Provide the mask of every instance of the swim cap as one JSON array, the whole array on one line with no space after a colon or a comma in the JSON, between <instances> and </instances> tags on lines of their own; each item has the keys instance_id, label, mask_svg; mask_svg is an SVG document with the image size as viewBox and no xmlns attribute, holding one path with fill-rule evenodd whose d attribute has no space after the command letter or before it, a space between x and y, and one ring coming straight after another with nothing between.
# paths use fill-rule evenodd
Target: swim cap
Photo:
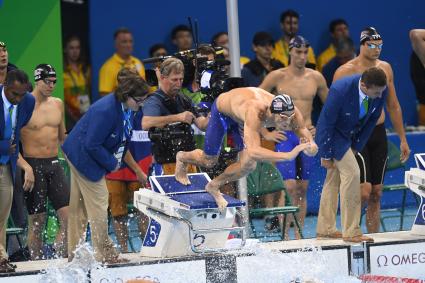
<instances>
[{"instance_id":1,"label":"swim cap","mask_svg":"<svg viewBox=\"0 0 425 283\"><path fill-rule=\"evenodd\" d=\"M285 94L280 94L275 97L272 101L270 109L271 109L271 113L276 114L280 114L286 112L293 112L294 110L294 105L292 100L291 97Z\"/></svg>"},{"instance_id":2,"label":"swim cap","mask_svg":"<svg viewBox=\"0 0 425 283\"><path fill-rule=\"evenodd\" d=\"M34 80L37 81L50 77L52 77L56 78L56 72L54 68L51 65L47 64L40 64L35 68L34 73Z\"/></svg>"},{"instance_id":3,"label":"swim cap","mask_svg":"<svg viewBox=\"0 0 425 283\"><path fill-rule=\"evenodd\" d=\"M378 32L374 27L367 27L361 32L360 39L360 44L362 44L366 41L375 40L380 40L382 39L380 34Z\"/></svg>"},{"instance_id":4,"label":"swim cap","mask_svg":"<svg viewBox=\"0 0 425 283\"><path fill-rule=\"evenodd\" d=\"M310 46L309 42L304 37L297 35L290 40L289 45L289 50L293 48L294 47L298 48L303 47L309 48Z\"/></svg>"}]
</instances>

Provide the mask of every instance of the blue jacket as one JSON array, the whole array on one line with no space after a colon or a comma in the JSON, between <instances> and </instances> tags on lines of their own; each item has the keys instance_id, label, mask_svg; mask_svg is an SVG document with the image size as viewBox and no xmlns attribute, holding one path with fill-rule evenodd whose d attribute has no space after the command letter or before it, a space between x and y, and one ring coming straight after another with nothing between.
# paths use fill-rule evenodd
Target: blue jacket
<instances>
[{"instance_id":1,"label":"blue jacket","mask_svg":"<svg viewBox=\"0 0 425 283\"><path fill-rule=\"evenodd\" d=\"M18 105L17 110L15 133L14 134L15 138L15 142L17 145L15 154L10 157L10 162L13 180L14 180L15 176L17 160L18 159L20 136L20 132L21 128L27 124L31 118L34 109L35 103L35 98L29 93L27 93ZM5 122L4 117L4 110L3 99L1 99L1 93L3 89L3 86L0 86L0 139L0 155L9 155L10 141L9 139L4 139Z\"/></svg>"},{"instance_id":2,"label":"blue jacket","mask_svg":"<svg viewBox=\"0 0 425 283\"><path fill-rule=\"evenodd\" d=\"M359 113L360 109L359 100L359 82L361 75L356 75L343 78L333 83L329 91L329 94L319 117L317 125L316 142L319 148L319 157L341 160L344 155L350 147L357 151L361 151L371 134L382 111L385 100L388 93L388 87L383 93L381 97L369 101L368 114L359 122Z\"/></svg>"},{"instance_id":3,"label":"blue jacket","mask_svg":"<svg viewBox=\"0 0 425 283\"><path fill-rule=\"evenodd\" d=\"M123 140L124 131L123 120L123 113L121 104L112 93L95 102L78 122L69 134L62 148L67 158L78 171L90 181L97 182L108 173L112 171L116 168L118 161L115 157L114 154L118 149Z\"/></svg>"}]
</instances>

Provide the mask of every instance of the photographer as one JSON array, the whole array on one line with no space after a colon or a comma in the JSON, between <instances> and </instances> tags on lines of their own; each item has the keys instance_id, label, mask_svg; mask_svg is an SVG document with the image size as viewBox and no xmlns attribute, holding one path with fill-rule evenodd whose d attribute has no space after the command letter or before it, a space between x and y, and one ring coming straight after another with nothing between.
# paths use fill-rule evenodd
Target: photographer
<instances>
[{"instance_id":1,"label":"photographer","mask_svg":"<svg viewBox=\"0 0 425 283\"><path fill-rule=\"evenodd\" d=\"M154 158L158 163L162 164L163 174L174 174L175 166L172 159L176 160L174 155L169 162L163 162L158 159L164 160L163 155L171 155L175 150L171 145L175 139L172 134L172 131L170 127L179 128L179 132L183 131L185 135L181 143L173 144L173 146L188 146L190 143L194 148L193 133L187 133L187 126L193 123L202 130L206 128L209 119L205 117L195 117L194 110L192 103L181 91L184 74L184 67L182 61L176 58L169 58L162 62L158 71L159 90L151 94L144 104L143 109L144 116L142 122L142 126L144 130L150 130L150 134L154 130L155 134L159 134L163 133L165 137L158 142L153 141L153 150ZM168 152L163 152L157 149L160 145L166 148ZM192 168L188 170L194 171Z\"/></svg>"}]
</instances>

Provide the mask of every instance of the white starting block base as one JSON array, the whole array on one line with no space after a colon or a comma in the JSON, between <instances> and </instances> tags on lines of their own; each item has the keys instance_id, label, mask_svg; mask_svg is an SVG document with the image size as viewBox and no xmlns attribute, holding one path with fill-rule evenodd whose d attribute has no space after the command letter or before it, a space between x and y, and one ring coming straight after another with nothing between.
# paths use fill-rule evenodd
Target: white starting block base
<instances>
[{"instance_id":1,"label":"white starting block base","mask_svg":"<svg viewBox=\"0 0 425 283\"><path fill-rule=\"evenodd\" d=\"M417 168L412 168L408 171L405 172L405 185L416 194L420 197L421 200L415 220L411 230L412 234L425 236L425 153L421 153L419 154L415 154L415 159Z\"/></svg>"},{"instance_id":2,"label":"white starting block base","mask_svg":"<svg viewBox=\"0 0 425 283\"><path fill-rule=\"evenodd\" d=\"M134 206L149 217L150 221L141 252L141 256L160 258L192 255L202 252L218 252L223 250L230 232L234 230L242 230L242 227L233 227L238 207L244 206L244 203L236 199L224 195L229 204L225 211L220 213L214 200L210 194L205 191L205 185L211 180L206 173L188 174L191 184L186 186L176 182L174 175L158 176L151 176L150 181L152 190L142 189L134 193Z\"/></svg>"}]
</instances>

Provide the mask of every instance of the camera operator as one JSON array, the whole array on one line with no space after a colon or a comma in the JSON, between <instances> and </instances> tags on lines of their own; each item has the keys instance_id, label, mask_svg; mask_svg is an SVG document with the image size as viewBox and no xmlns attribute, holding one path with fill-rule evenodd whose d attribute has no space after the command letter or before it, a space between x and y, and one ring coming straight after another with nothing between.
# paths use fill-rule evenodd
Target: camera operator
<instances>
[{"instance_id":1,"label":"camera operator","mask_svg":"<svg viewBox=\"0 0 425 283\"><path fill-rule=\"evenodd\" d=\"M182 61L176 58L169 58L161 63L158 73L159 89L155 92L151 94L144 104L143 109L144 117L143 115L142 126L144 130L162 128L163 133L167 133L167 129L179 122L183 127L194 123L199 129L204 130L208 122L208 117L196 117L194 113L194 108L192 102L184 95L181 92L184 75L184 67ZM172 161L166 163L158 161L164 159L163 156L158 156L157 146L160 142L153 142L153 150L154 158L158 163L162 163L163 174L174 174L175 169L175 165ZM181 142L172 146L187 146L187 143L192 143L194 148L193 132L188 134ZM161 142L167 142L172 143L174 138L171 134L166 136ZM168 151L174 152L177 149L168 147ZM170 155L170 152L161 152L160 150L161 155ZM194 172L194 168L189 168L189 171ZM175 160L175 156L171 159Z\"/></svg>"}]
</instances>

